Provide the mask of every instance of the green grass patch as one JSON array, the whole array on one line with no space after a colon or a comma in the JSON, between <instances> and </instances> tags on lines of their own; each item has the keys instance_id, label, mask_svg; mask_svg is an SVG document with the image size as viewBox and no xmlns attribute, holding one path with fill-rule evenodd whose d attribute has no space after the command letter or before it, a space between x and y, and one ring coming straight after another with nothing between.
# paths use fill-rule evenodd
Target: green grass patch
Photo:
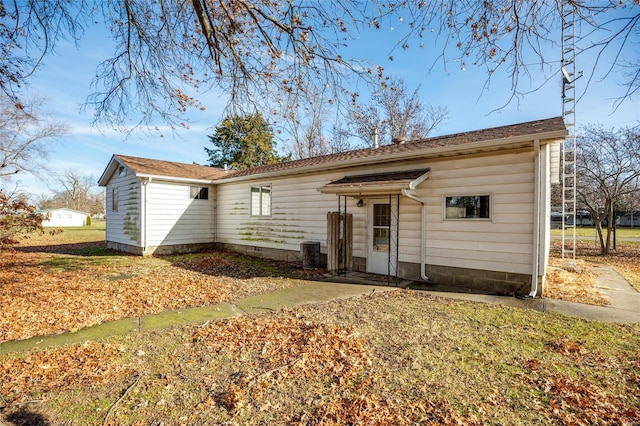
<instances>
[{"instance_id":1,"label":"green grass patch","mask_svg":"<svg viewBox=\"0 0 640 426\"><path fill-rule=\"evenodd\" d=\"M116 266L121 265L127 262L129 258L121 254L101 255L93 256L84 254L82 255L60 255L46 259L39 263L50 268L55 271L76 271L98 266L111 265Z\"/></svg>"},{"instance_id":2,"label":"green grass patch","mask_svg":"<svg viewBox=\"0 0 640 426\"><path fill-rule=\"evenodd\" d=\"M629 238L640 239L640 228L631 228L617 227L616 230L616 236L619 238ZM584 238L590 238L597 239L597 234L596 229L593 227L577 227L576 230L576 236ZM562 230L560 229L551 229L551 236L562 236ZM603 231L606 237L606 229Z\"/></svg>"},{"instance_id":3,"label":"green grass patch","mask_svg":"<svg viewBox=\"0 0 640 426\"><path fill-rule=\"evenodd\" d=\"M56 386L50 386L41 368L30 392L14 393L12 383L32 371L20 371L14 363L4 388L5 417L22 408L22 402L38 399L29 409L50 423L102 424L110 408L109 420L115 424L195 424L218 423L241 424L334 424L385 424L634 424L640 420L640 326L592 322L548 313L435 298L418 292L398 291L346 299L271 313L197 325L137 333L104 341L110 355L81 353L102 369L99 377L92 369L85 372L96 384L89 385L86 378L67 368L68 384L56 376ZM0 368L13 362L25 354L0 356ZM57 368L47 360L50 369Z\"/></svg>"}]
</instances>

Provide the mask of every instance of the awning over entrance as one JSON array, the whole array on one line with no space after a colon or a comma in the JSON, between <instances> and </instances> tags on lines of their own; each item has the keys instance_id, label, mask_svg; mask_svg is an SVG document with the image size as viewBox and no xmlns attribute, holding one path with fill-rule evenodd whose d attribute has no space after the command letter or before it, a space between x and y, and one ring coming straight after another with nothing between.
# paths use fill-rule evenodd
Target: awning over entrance
<instances>
[{"instance_id":1,"label":"awning over entrance","mask_svg":"<svg viewBox=\"0 0 640 426\"><path fill-rule=\"evenodd\" d=\"M361 175L349 176L345 177L318 188L319 192L324 193L335 194L341 196L370 196L379 195L400 194L403 190L412 191L428 177L429 168L425 169Z\"/></svg>"}]
</instances>

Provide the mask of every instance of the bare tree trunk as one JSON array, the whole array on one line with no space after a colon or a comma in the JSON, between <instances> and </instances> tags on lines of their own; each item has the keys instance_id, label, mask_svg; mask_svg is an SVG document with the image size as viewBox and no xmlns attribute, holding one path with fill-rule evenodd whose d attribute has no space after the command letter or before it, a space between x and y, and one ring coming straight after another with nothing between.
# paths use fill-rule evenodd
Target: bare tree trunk
<instances>
[{"instance_id":1,"label":"bare tree trunk","mask_svg":"<svg viewBox=\"0 0 640 426\"><path fill-rule=\"evenodd\" d=\"M600 245L600 254L604 255L609 254L608 249L608 243L605 242L605 239L603 233L602 224L602 220L596 220L595 226L597 233L598 238Z\"/></svg>"}]
</instances>

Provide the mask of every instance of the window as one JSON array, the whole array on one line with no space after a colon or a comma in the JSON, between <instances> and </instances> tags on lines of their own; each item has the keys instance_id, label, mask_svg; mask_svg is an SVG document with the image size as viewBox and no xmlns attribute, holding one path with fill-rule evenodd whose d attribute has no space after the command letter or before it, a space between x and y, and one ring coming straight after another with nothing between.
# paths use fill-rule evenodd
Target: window
<instances>
[{"instance_id":1,"label":"window","mask_svg":"<svg viewBox=\"0 0 640 426\"><path fill-rule=\"evenodd\" d=\"M115 187L112 191L112 211L116 212L117 210L118 212L118 189L116 188Z\"/></svg>"},{"instance_id":2,"label":"window","mask_svg":"<svg viewBox=\"0 0 640 426\"><path fill-rule=\"evenodd\" d=\"M262 185L264 186L251 187L251 216L271 216L271 185Z\"/></svg>"},{"instance_id":3,"label":"window","mask_svg":"<svg viewBox=\"0 0 640 426\"><path fill-rule=\"evenodd\" d=\"M391 208L390 204L373 204L373 251L388 252L390 244L390 216Z\"/></svg>"},{"instance_id":4,"label":"window","mask_svg":"<svg viewBox=\"0 0 640 426\"><path fill-rule=\"evenodd\" d=\"M445 217L448 219L490 219L490 195L477 195L475 196L453 196L445 198Z\"/></svg>"},{"instance_id":5,"label":"window","mask_svg":"<svg viewBox=\"0 0 640 426\"><path fill-rule=\"evenodd\" d=\"M123 166L119 166L118 171L118 176L126 176L126 168Z\"/></svg>"},{"instance_id":6,"label":"window","mask_svg":"<svg viewBox=\"0 0 640 426\"><path fill-rule=\"evenodd\" d=\"M72 214L67 214L67 219L72 220L70 219L74 219L73 218Z\"/></svg>"},{"instance_id":7,"label":"window","mask_svg":"<svg viewBox=\"0 0 640 426\"><path fill-rule=\"evenodd\" d=\"M201 187L191 186L190 189L190 198L195 199L208 200L208 188L206 187Z\"/></svg>"}]
</instances>

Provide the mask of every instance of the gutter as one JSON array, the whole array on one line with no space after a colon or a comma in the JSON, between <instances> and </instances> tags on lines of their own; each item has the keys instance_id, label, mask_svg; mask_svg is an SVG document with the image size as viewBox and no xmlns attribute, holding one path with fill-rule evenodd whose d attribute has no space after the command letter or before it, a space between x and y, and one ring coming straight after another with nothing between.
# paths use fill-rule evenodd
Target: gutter
<instances>
[{"instance_id":1,"label":"gutter","mask_svg":"<svg viewBox=\"0 0 640 426\"><path fill-rule=\"evenodd\" d=\"M533 221L533 242L532 275L532 282L531 291L528 297L535 298L538 292L538 273L540 257L540 219L541 205L540 201L541 193L541 176L540 145L540 140L536 139L534 142L534 194Z\"/></svg>"},{"instance_id":2,"label":"gutter","mask_svg":"<svg viewBox=\"0 0 640 426\"><path fill-rule=\"evenodd\" d=\"M141 241L143 252L142 250L142 255L144 255L148 252L147 237L147 220L146 215L147 211L146 207L147 203L147 185L153 180L150 177L146 179L141 179L141 190L143 193L141 199L141 222L140 226L142 235Z\"/></svg>"},{"instance_id":3,"label":"gutter","mask_svg":"<svg viewBox=\"0 0 640 426\"><path fill-rule=\"evenodd\" d=\"M142 179L149 179L149 181L154 179L159 180L164 180L172 182L190 183L197 184L211 185L219 179L200 179L177 177L167 176L155 175L140 173L136 173L135 176Z\"/></svg>"},{"instance_id":4,"label":"gutter","mask_svg":"<svg viewBox=\"0 0 640 426\"><path fill-rule=\"evenodd\" d=\"M421 224L420 228L421 236L420 240L421 264L420 273L421 279L425 281L429 281L429 279L426 275L426 208L426 202L412 194L406 189L402 189L401 192L402 195L417 202L421 204Z\"/></svg>"}]
</instances>

